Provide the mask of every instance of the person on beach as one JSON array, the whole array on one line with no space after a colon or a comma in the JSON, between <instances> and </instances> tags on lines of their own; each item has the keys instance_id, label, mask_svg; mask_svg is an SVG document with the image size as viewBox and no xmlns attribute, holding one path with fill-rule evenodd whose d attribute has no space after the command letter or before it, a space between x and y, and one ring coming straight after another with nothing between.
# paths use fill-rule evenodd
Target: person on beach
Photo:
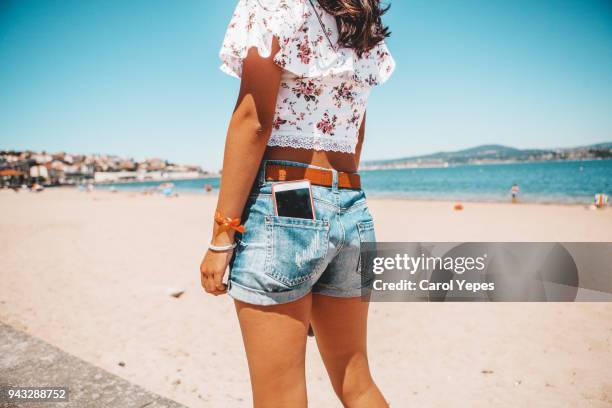
<instances>
[{"instance_id":1,"label":"person on beach","mask_svg":"<svg viewBox=\"0 0 612 408\"><path fill-rule=\"evenodd\" d=\"M518 196L520 192L520 189L518 184L517 183L513 183L513 184L510 191L511 195L511 199L512 203L517 203L518 201Z\"/></svg>"},{"instance_id":2,"label":"person on beach","mask_svg":"<svg viewBox=\"0 0 612 408\"><path fill-rule=\"evenodd\" d=\"M335 392L345 407L388 407L370 372L366 350L368 301L360 295L371 279L360 268L360 243L375 241L374 222L357 174L365 131L366 106L370 90L391 76L396 65L383 40L390 34L380 19L386 10L377 0L240 0L231 18L220 52L222 71L241 79L239 94L227 131L220 190L213 225L212 240L200 266L202 287L211 295L229 294L234 300L248 361L254 407L306 407L305 356L308 327L312 325L319 350ZM226 286L223 279L228 265L230 271Z\"/></svg>"}]
</instances>

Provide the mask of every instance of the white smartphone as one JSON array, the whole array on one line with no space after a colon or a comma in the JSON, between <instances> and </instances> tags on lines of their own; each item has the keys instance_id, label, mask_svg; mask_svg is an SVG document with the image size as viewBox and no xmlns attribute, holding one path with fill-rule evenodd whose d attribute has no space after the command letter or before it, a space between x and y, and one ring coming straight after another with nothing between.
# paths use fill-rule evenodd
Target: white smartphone
<instances>
[{"instance_id":1,"label":"white smartphone","mask_svg":"<svg viewBox=\"0 0 612 408\"><path fill-rule=\"evenodd\" d=\"M312 195L311 184L309 180L298 180L294 181L273 183L272 188L272 192L275 214L281 216L310 219L315 219L314 203Z\"/></svg>"}]
</instances>

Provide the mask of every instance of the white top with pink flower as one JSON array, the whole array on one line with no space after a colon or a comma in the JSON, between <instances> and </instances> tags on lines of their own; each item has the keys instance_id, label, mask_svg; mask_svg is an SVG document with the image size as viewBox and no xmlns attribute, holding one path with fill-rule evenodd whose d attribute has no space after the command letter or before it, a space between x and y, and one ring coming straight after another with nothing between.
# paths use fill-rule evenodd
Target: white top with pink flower
<instances>
[{"instance_id":1,"label":"white top with pink flower","mask_svg":"<svg viewBox=\"0 0 612 408\"><path fill-rule=\"evenodd\" d=\"M220 53L222 62L221 70L240 79L242 72L242 62L250 48L256 47L261 57L269 57L271 53L272 36L276 36L281 50L273 57L276 64L283 68L283 72L276 106L272 133L267 145L353 153L357 144L359 130L366 107L368 95L372 87L386 81L394 71L395 63L383 41L360 57L350 48L331 47L337 43L338 33L335 18L323 10L316 0L313 8L309 0L239 0L227 30ZM328 41L315 12L319 15L332 44Z\"/></svg>"}]
</instances>

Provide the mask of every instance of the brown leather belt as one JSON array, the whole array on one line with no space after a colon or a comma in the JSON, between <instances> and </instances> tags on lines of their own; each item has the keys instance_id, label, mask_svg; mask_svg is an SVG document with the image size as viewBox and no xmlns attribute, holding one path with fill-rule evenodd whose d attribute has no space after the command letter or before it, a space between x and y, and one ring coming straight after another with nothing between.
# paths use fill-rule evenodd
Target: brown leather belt
<instances>
[{"instance_id":1,"label":"brown leather belt","mask_svg":"<svg viewBox=\"0 0 612 408\"><path fill-rule=\"evenodd\" d=\"M274 164L266 164L265 173L266 181L287 181L308 179L314 185L331 187L333 180L333 174L331 170L303 167L290 166ZM357 173L338 172L338 188L361 189L360 177Z\"/></svg>"}]
</instances>

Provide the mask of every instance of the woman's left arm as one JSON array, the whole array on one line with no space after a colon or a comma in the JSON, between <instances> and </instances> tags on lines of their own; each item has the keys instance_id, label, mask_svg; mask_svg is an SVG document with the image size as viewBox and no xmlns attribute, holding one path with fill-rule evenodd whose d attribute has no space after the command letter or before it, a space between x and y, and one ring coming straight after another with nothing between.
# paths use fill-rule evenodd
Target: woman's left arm
<instances>
[{"instance_id":1,"label":"woman's left arm","mask_svg":"<svg viewBox=\"0 0 612 408\"><path fill-rule=\"evenodd\" d=\"M241 216L271 134L277 95L279 89L282 69L274 63L273 58L280 48L277 39L273 38L271 55L266 58L260 56L256 48L251 48L243 62L240 90L237 103L228 126L224 155L223 166L217 209L224 217L236 218ZM222 280L233 251L215 252L208 249L200 266L202 285L207 293L218 295L227 292ZM212 245L223 246L234 243L234 230L221 226L215 222L213 227L212 238Z\"/></svg>"}]
</instances>

